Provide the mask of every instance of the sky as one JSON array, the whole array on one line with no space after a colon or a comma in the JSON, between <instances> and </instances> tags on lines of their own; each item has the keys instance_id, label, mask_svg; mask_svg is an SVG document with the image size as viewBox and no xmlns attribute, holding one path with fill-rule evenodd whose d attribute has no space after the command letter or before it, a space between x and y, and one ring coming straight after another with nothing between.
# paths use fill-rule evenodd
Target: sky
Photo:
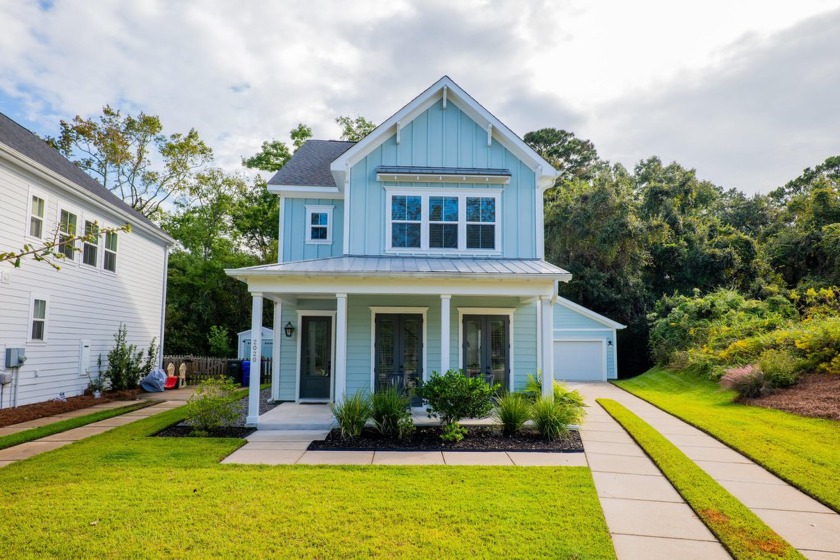
<instances>
[{"instance_id":1,"label":"sky","mask_svg":"<svg viewBox=\"0 0 840 560\"><path fill-rule=\"evenodd\" d=\"M700 178L750 193L767 192L840 151L840 4L835 0L711 0L676 2L672 0L508 1L481 0L351 1L103 0L0 0L0 111L41 135L57 135L59 120L97 116L106 103L125 112L159 115L168 134L195 128L215 152L217 165L229 170L239 170L241 158L256 153L265 139L288 140L289 131L302 121L312 127L315 138L339 138L335 119L338 115L362 115L379 124L443 75L448 75L520 136L544 126L565 129L593 142L602 158L630 167L652 155L696 169Z\"/></svg>"}]
</instances>

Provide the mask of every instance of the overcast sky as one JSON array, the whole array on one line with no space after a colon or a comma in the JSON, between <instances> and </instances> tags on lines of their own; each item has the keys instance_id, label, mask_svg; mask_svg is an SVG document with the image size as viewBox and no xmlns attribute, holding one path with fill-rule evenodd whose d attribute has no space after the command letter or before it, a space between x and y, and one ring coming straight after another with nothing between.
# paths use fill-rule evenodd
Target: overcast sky
<instances>
[{"instance_id":1,"label":"overcast sky","mask_svg":"<svg viewBox=\"0 0 840 560\"><path fill-rule=\"evenodd\" d=\"M521 136L540 127L562 128L593 141L602 157L632 167L639 159L653 155L697 169L699 177L749 192L765 192L840 151L840 7L836 1L707 0L687 2L649 0L510 2L482 1L276 1L80 0L32 1L0 0L0 111L40 134L55 135L59 119L97 115L105 103L131 113L142 111L161 116L168 133L195 128L214 149L220 166L236 170L241 156L251 156L267 138L288 139L288 133L299 121L311 125L316 138L338 138L335 116L361 114L379 124L445 73Z\"/></svg>"}]
</instances>

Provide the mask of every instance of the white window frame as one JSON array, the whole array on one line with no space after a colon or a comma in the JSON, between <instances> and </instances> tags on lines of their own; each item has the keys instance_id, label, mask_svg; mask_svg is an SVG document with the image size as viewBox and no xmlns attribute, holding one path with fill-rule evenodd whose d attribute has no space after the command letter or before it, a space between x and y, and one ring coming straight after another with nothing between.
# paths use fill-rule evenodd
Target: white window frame
<instances>
[{"instance_id":1,"label":"white window frame","mask_svg":"<svg viewBox=\"0 0 840 560\"><path fill-rule=\"evenodd\" d=\"M31 293L29 300L29 320L27 326L27 342L37 344L46 343L48 339L48 333L50 310L50 303L48 295L41 293ZM44 324L43 335L43 339L32 339L32 331L33 323L36 319L34 315L34 304L37 299L45 302L45 311L43 320Z\"/></svg>"},{"instance_id":2,"label":"white window frame","mask_svg":"<svg viewBox=\"0 0 840 560\"><path fill-rule=\"evenodd\" d=\"M44 240L47 236L47 220L48 198L45 192L30 187L28 194L27 211L27 219L25 223L25 237L32 240ZM33 216L33 206L32 201L33 197L38 197L44 201L44 213L41 218L42 222L41 236L35 236L31 235L31 220Z\"/></svg>"},{"instance_id":3,"label":"white window frame","mask_svg":"<svg viewBox=\"0 0 840 560\"><path fill-rule=\"evenodd\" d=\"M305 234L305 240L306 244L331 244L333 236L333 215L334 205L305 205L305 225L306 229ZM314 239L311 237L312 229L311 218L313 214L320 214L324 212L327 216L327 235L326 239ZM324 226L315 226L319 228Z\"/></svg>"},{"instance_id":4,"label":"white window frame","mask_svg":"<svg viewBox=\"0 0 840 560\"><path fill-rule=\"evenodd\" d=\"M431 190L426 188L410 188L391 186L385 186L385 252L392 254L412 254L421 253L496 256L503 254L501 249L502 243L501 235L502 214L501 210L502 196L501 189L488 190L484 189ZM405 248L401 247L393 247L392 230L392 200L394 196L421 196L421 243L420 247ZM458 198L458 248L429 248L429 201L430 197L451 197ZM466 198L495 198L495 249L467 249L467 241Z\"/></svg>"},{"instance_id":5,"label":"white window frame","mask_svg":"<svg viewBox=\"0 0 840 560\"><path fill-rule=\"evenodd\" d=\"M119 232L113 232L117 239L117 251L110 251L107 247L107 233L103 233L101 230L107 227L115 227L108 225L100 224L100 233L102 240L102 257L99 259L101 263L99 268L103 273L115 275L117 274L116 269L112 271L105 268L106 258L105 260L106 252L114 253L117 258L120 252L120 239ZM118 268L119 261L117 259L115 268Z\"/></svg>"},{"instance_id":6,"label":"white window frame","mask_svg":"<svg viewBox=\"0 0 840 560\"><path fill-rule=\"evenodd\" d=\"M91 244L82 240L81 246L79 264L88 269L98 271L100 261L104 261L104 259L101 255L104 251L104 238L101 243L99 239L105 237L101 232L102 227L99 220L93 217L83 216L81 220L82 223L81 230L86 236L86 223L89 222L93 224L95 223L99 234L97 236L96 240L93 244L96 248L96 262L92 265L85 262L85 245Z\"/></svg>"},{"instance_id":7,"label":"white window frame","mask_svg":"<svg viewBox=\"0 0 840 560\"><path fill-rule=\"evenodd\" d=\"M58 243L56 246L56 250L60 253L61 227L61 213L64 211L76 216L76 231L74 235L79 235L79 226L83 227L84 222L82 212L77 208L64 204L59 203L57 207L56 216L56 240ZM67 257L63 259L63 262L77 264L80 262L80 251L73 250L72 257ZM72 243L74 248L78 247L79 240L78 239Z\"/></svg>"}]
</instances>

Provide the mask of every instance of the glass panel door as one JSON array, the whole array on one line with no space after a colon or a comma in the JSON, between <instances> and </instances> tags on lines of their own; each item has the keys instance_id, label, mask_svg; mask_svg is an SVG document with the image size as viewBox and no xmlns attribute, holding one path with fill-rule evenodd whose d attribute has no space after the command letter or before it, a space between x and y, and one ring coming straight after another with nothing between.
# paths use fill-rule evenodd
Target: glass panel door
<instances>
[{"instance_id":1,"label":"glass panel door","mask_svg":"<svg viewBox=\"0 0 840 560\"><path fill-rule=\"evenodd\" d=\"M315 317L303 316L301 330L301 346L300 399L321 399L328 400L330 396L330 390L332 347L331 317Z\"/></svg>"},{"instance_id":2,"label":"glass panel door","mask_svg":"<svg viewBox=\"0 0 840 560\"><path fill-rule=\"evenodd\" d=\"M422 353L423 349L422 330L422 315L414 314L377 314L375 325L375 369L376 391L388 387L395 387L401 391L411 390L419 384L423 373Z\"/></svg>"},{"instance_id":3,"label":"glass panel door","mask_svg":"<svg viewBox=\"0 0 840 560\"><path fill-rule=\"evenodd\" d=\"M509 368L509 318L505 316L493 316L465 315L463 319L463 354L464 358L463 369L466 375L472 377L482 377L489 383L499 383L504 388L508 388Z\"/></svg>"}]
</instances>

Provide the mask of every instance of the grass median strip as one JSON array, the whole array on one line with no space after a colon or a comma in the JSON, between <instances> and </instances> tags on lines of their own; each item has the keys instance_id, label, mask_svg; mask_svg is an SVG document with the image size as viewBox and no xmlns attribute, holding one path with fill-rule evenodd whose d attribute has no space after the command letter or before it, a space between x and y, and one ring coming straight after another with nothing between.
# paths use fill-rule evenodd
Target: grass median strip
<instances>
[{"instance_id":1,"label":"grass median strip","mask_svg":"<svg viewBox=\"0 0 840 560\"><path fill-rule=\"evenodd\" d=\"M676 447L652 427L622 405L610 399L597 399L598 403L619 423L643 449L694 511L736 560L749 559L804 558L801 554Z\"/></svg>"},{"instance_id":2,"label":"grass median strip","mask_svg":"<svg viewBox=\"0 0 840 560\"><path fill-rule=\"evenodd\" d=\"M32 441L55 434L121 415L156 404L156 401L142 401L123 407L103 410L87 415L64 420L12 434L0 437L0 450Z\"/></svg>"}]
</instances>

